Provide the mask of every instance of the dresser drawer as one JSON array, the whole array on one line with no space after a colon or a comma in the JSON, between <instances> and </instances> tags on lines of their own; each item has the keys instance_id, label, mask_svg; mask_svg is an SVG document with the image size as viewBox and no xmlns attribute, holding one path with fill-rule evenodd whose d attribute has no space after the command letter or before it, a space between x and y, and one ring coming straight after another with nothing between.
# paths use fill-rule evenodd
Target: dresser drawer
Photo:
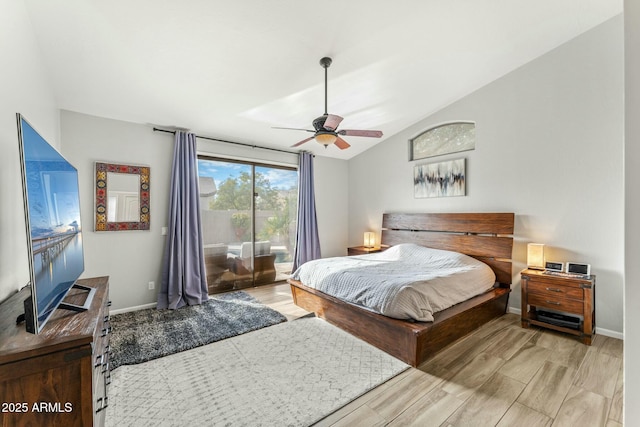
<instances>
[{"instance_id":1,"label":"dresser drawer","mask_svg":"<svg viewBox=\"0 0 640 427\"><path fill-rule=\"evenodd\" d=\"M565 286L552 284L533 281L529 281L528 286L528 292L535 293L544 297L552 299L559 299L568 298L582 301L584 298L584 293L582 288Z\"/></svg>"},{"instance_id":2,"label":"dresser drawer","mask_svg":"<svg viewBox=\"0 0 640 427\"><path fill-rule=\"evenodd\" d=\"M536 293L531 293L528 297L528 304L533 306L549 308L555 310L581 315L583 314L584 306L583 302L579 300L576 300L560 297L556 294L554 299L554 295L548 296Z\"/></svg>"}]
</instances>

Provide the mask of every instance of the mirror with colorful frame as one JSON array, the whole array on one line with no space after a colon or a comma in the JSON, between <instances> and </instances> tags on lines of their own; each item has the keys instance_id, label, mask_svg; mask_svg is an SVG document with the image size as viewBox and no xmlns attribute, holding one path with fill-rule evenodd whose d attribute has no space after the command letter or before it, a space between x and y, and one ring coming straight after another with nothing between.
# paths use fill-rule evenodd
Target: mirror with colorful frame
<instances>
[{"instance_id":1,"label":"mirror with colorful frame","mask_svg":"<svg viewBox=\"0 0 640 427\"><path fill-rule=\"evenodd\" d=\"M95 162L95 231L150 230L150 206L149 202L150 186L150 168L146 166L125 165L111 163Z\"/></svg>"}]
</instances>

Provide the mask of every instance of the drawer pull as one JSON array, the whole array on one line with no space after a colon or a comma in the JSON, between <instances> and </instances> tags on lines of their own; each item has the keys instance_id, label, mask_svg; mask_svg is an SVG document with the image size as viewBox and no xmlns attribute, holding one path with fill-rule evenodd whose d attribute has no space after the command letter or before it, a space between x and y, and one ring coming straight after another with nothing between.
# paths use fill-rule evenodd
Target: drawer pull
<instances>
[{"instance_id":1,"label":"drawer pull","mask_svg":"<svg viewBox=\"0 0 640 427\"><path fill-rule=\"evenodd\" d=\"M548 291L555 292L559 292L559 293L563 292L562 289L557 288L553 288L547 287L546 290Z\"/></svg>"},{"instance_id":2,"label":"drawer pull","mask_svg":"<svg viewBox=\"0 0 640 427\"><path fill-rule=\"evenodd\" d=\"M102 374L106 374L106 373L110 372L110 365L108 361L103 367L102 371L101 372Z\"/></svg>"},{"instance_id":3,"label":"drawer pull","mask_svg":"<svg viewBox=\"0 0 640 427\"><path fill-rule=\"evenodd\" d=\"M97 399L98 409L97 407L96 413L98 413L104 410L108 407L108 397L103 397L105 398L101 398Z\"/></svg>"},{"instance_id":4,"label":"drawer pull","mask_svg":"<svg viewBox=\"0 0 640 427\"><path fill-rule=\"evenodd\" d=\"M102 329L102 335L100 336L104 337L108 335L111 331L111 326L107 327Z\"/></svg>"},{"instance_id":5,"label":"drawer pull","mask_svg":"<svg viewBox=\"0 0 640 427\"><path fill-rule=\"evenodd\" d=\"M104 363L104 354L102 354L96 357L96 364L93 366L96 367L96 368L103 365Z\"/></svg>"},{"instance_id":6,"label":"drawer pull","mask_svg":"<svg viewBox=\"0 0 640 427\"><path fill-rule=\"evenodd\" d=\"M560 302L556 302L547 300L546 303L548 304L557 305L561 305L561 303Z\"/></svg>"}]
</instances>

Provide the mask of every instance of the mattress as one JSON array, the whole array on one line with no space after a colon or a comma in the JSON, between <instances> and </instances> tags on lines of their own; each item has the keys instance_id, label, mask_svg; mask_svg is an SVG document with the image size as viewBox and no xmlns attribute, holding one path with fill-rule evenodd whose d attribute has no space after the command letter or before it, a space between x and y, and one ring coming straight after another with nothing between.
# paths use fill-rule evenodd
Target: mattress
<instances>
[{"instance_id":1,"label":"mattress","mask_svg":"<svg viewBox=\"0 0 640 427\"><path fill-rule=\"evenodd\" d=\"M381 252L358 256L326 258L307 262L301 266L293 273L292 277L307 286L350 303L386 316L399 319L412 319L418 321L433 321L433 314L487 291L495 285L495 275L489 266L473 258L461 253L428 248L413 244L400 244Z\"/></svg>"}]
</instances>

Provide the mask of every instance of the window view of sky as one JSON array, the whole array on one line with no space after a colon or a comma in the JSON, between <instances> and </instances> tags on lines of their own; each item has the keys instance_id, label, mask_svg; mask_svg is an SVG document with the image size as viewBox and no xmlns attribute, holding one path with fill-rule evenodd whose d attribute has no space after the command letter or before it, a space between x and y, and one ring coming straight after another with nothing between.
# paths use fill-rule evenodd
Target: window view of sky
<instances>
[{"instance_id":1,"label":"window view of sky","mask_svg":"<svg viewBox=\"0 0 640 427\"><path fill-rule=\"evenodd\" d=\"M213 178L217 187L218 185L229 177L238 177L242 172L251 173L251 166L238 163L217 161L198 159L198 171L200 176ZM288 190L297 187L297 171L287 170L260 166L256 166L256 173L262 174L270 183L272 188L283 190Z\"/></svg>"}]
</instances>

